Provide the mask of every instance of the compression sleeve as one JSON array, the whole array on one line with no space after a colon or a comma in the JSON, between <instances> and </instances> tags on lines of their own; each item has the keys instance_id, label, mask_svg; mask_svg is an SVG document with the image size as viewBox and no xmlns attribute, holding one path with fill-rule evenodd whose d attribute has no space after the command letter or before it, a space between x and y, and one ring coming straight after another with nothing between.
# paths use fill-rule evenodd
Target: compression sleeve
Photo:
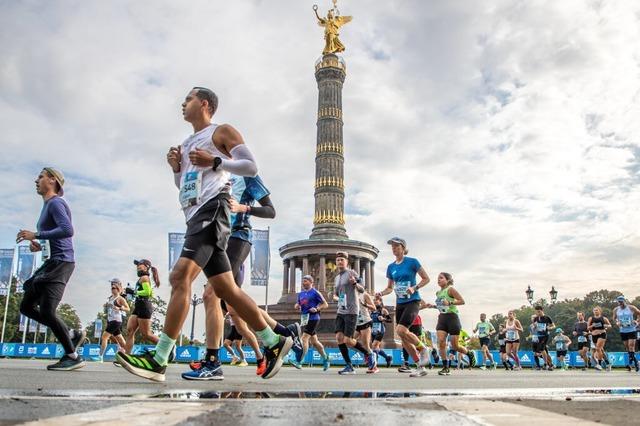
<instances>
[{"instance_id":1,"label":"compression sleeve","mask_svg":"<svg viewBox=\"0 0 640 426\"><path fill-rule=\"evenodd\" d=\"M137 292L135 296L144 297L151 297L152 295L152 289L150 283L147 281L145 281L141 283L142 287L142 289Z\"/></svg>"},{"instance_id":2,"label":"compression sleeve","mask_svg":"<svg viewBox=\"0 0 640 426\"><path fill-rule=\"evenodd\" d=\"M224 170L236 175L240 176L255 177L258 173L258 168L253 155L246 144L240 144L231 149L230 152L232 159L223 159L219 167Z\"/></svg>"},{"instance_id":3,"label":"compression sleeve","mask_svg":"<svg viewBox=\"0 0 640 426\"><path fill-rule=\"evenodd\" d=\"M261 206L251 207L250 214L252 216L270 219L274 218L276 214L275 209L268 195L258 201Z\"/></svg>"},{"instance_id":4,"label":"compression sleeve","mask_svg":"<svg viewBox=\"0 0 640 426\"><path fill-rule=\"evenodd\" d=\"M39 239L47 240L69 238L74 235L74 230L71 221L71 219L62 201L52 200L48 206L47 210L56 225L56 227L50 230L43 230L38 232Z\"/></svg>"}]
</instances>

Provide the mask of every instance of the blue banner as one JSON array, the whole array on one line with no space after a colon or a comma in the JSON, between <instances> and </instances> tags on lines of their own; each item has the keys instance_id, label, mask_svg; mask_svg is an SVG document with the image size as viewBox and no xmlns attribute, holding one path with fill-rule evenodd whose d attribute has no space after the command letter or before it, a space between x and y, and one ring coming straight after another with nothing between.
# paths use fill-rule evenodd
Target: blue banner
<instances>
[{"instance_id":1,"label":"blue banner","mask_svg":"<svg viewBox=\"0 0 640 426\"><path fill-rule=\"evenodd\" d=\"M185 233L168 233L168 239L169 257L168 255L169 263L169 270L170 272L180 256L183 246L185 237Z\"/></svg>"},{"instance_id":2,"label":"blue banner","mask_svg":"<svg viewBox=\"0 0 640 426\"><path fill-rule=\"evenodd\" d=\"M29 318L22 314L20 314L19 321L19 331L24 331L27 326L28 319Z\"/></svg>"},{"instance_id":3,"label":"blue banner","mask_svg":"<svg viewBox=\"0 0 640 426\"><path fill-rule=\"evenodd\" d=\"M29 323L28 330L29 333L36 333L38 329L38 322L32 319L29 319Z\"/></svg>"},{"instance_id":4,"label":"blue banner","mask_svg":"<svg viewBox=\"0 0 640 426\"><path fill-rule=\"evenodd\" d=\"M270 259L269 234L269 230L263 230L253 229L252 234L251 259L251 285L258 286L267 286L269 277Z\"/></svg>"},{"instance_id":5,"label":"blue banner","mask_svg":"<svg viewBox=\"0 0 640 426\"><path fill-rule=\"evenodd\" d=\"M94 331L94 338L98 339L101 337L103 328L103 324L102 320L103 319L97 318L95 322Z\"/></svg>"},{"instance_id":6,"label":"blue banner","mask_svg":"<svg viewBox=\"0 0 640 426\"><path fill-rule=\"evenodd\" d=\"M30 252L29 246L18 246L18 257L17 270L16 274L18 278L18 284L16 289L16 293L23 293L23 289L22 286L25 281L31 277L35 269L35 254Z\"/></svg>"},{"instance_id":7,"label":"blue banner","mask_svg":"<svg viewBox=\"0 0 640 426\"><path fill-rule=\"evenodd\" d=\"M14 249L0 249L0 296L6 296L8 293L13 269L13 265Z\"/></svg>"}]
</instances>

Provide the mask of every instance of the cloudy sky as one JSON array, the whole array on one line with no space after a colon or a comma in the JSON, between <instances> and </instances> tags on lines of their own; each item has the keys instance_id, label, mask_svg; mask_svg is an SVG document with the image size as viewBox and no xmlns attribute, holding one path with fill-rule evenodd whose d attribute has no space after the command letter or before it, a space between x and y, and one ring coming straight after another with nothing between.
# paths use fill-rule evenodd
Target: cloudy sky
<instances>
[{"instance_id":1,"label":"cloudy sky","mask_svg":"<svg viewBox=\"0 0 640 426\"><path fill-rule=\"evenodd\" d=\"M341 13L355 17L342 31L348 73L343 92L347 230L351 238L369 242L381 249L375 281L383 286L385 265L393 260L385 241L392 235L402 236L433 278L440 271L450 271L468 304L462 310L465 327L471 327L480 311L493 313L522 305L528 283L542 296L554 285L562 298L578 297L598 288L618 289L635 298L640 280L640 43L640 6L632 2L604 1L340 1ZM256 156L278 212L276 221L255 223L256 227L272 226L271 302L278 300L283 275L277 247L308 236L312 226L317 91L313 66L323 47L323 30L315 24L311 0L210 2L138 1L40 1L0 2L0 140L3 154L0 159L0 248L11 248L18 228L34 228L42 202L35 193L33 179L44 165L54 165L66 172L66 197L75 215L77 267L63 300L74 305L85 323L90 322L109 293L107 280L115 276L134 282L133 257L147 257L159 266L163 282L159 293L167 299L167 232L184 230L184 222L165 156L168 147L180 143L192 130L180 115L180 103L192 85L209 86L219 94L220 108L214 121L238 127ZM250 289L251 295L263 301L263 289ZM434 311L423 315L429 324L436 320ZM331 2L316 0L324 11ZM433 285L424 292L433 299Z\"/></svg>"}]
</instances>

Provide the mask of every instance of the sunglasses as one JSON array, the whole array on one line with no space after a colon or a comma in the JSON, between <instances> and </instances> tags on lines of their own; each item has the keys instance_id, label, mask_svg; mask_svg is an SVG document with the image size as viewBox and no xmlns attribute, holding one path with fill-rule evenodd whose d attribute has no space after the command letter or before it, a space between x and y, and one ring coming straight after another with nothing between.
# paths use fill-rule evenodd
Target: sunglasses
<instances>
[{"instance_id":1,"label":"sunglasses","mask_svg":"<svg viewBox=\"0 0 640 426\"><path fill-rule=\"evenodd\" d=\"M113 289L118 290L118 288L116 287L111 287L112 290L115 290Z\"/></svg>"}]
</instances>

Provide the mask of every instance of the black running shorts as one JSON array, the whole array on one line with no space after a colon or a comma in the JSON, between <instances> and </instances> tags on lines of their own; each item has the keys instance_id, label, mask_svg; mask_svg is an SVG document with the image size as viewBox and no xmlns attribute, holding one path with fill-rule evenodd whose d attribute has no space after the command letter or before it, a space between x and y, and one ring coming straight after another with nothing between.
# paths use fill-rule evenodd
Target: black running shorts
<instances>
[{"instance_id":1,"label":"black running shorts","mask_svg":"<svg viewBox=\"0 0 640 426\"><path fill-rule=\"evenodd\" d=\"M356 326L356 331L361 331L367 329L367 328L371 328L373 323L374 322L370 321L369 322L359 325Z\"/></svg>"},{"instance_id":2,"label":"black running shorts","mask_svg":"<svg viewBox=\"0 0 640 426\"><path fill-rule=\"evenodd\" d=\"M488 348L490 348L490 338L488 337L480 337L479 339L479 343L481 347L485 346Z\"/></svg>"},{"instance_id":3,"label":"black running shorts","mask_svg":"<svg viewBox=\"0 0 640 426\"><path fill-rule=\"evenodd\" d=\"M578 342L578 350L582 350L584 348L589 348L589 344L586 340L585 342Z\"/></svg>"},{"instance_id":4,"label":"black running shorts","mask_svg":"<svg viewBox=\"0 0 640 426\"><path fill-rule=\"evenodd\" d=\"M356 329L357 315L355 314L337 314L335 324L335 333L342 333L345 337L352 338L354 337Z\"/></svg>"},{"instance_id":5,"label":"black running shorts","mask_svg":"<svg viewBox=\"0 0 640 426\"><path fill-rule=\"evenodd\" d=\"M607 334L606 332L601 334L596 335L592 335L592 339L594 344L597 344L598 340L603 339L607 340Z\"/></svg>"},{"instance_id":6,"label":"black running shorts","mask_svg":"<svg viewBox=\"0 0 640 426\"><path fill-rule=\"evenodd\" d=\"M316 335L318 326L319 326L320 321L321 320L318 319L314 320L308 320L307 324L305 325L303 329L303 333L311 336Z\"/></svg>"},{"instance_id":7,"label":"black running shorts","mask_svg":"<svg viewBox=\"0 0 640 426\"><path fill-rule=\"evenodd\" d=\"M232 342L242 340L242 336L237 330L235 326L231 326L229 331L227 335L225 336L225 340L228 340Z\"/></svg>"},{"instance_id":8,"label":"black running shorts","mask_svg":"<svg viewBox=\"0 0 640 426\"><path fill-rule=\"evenodd\" d=\"M207 278L231 271L231 266L226 251L230 234L229 213L229 194L223 193L206 202L187 223L187 229L183 248L180 257L191 259L201 268Z\"/></svg>"},{"instance_id":9,"label":"black running shorts","mask_svg":"<svg viewBox=\"0 0 640 426\"><path fill-rule=\"evenodd\" d=\"M384 334L382 333L376 333L372 335L372 340L375 341L382 341L384 337Z\"/></svg>"},{"instance_id":10,"label":"black running shorts","mask_svg":"<svg viewBox=\"0 0 640 426\"><path fill-rule=\"evenodd\" d=\"M547 351L548 335L542 336L538 335L538 341L534 343L534 352L539 353L543 353L541 352Z\"/></svg>"},{"instance_id":11,"label":"black running shorts","mask_svg":"<svg viewBox=\"0 0 640 426\"><path fill-rule=\"evenodd\" d=\"M633 332L620 332L620 336L622 341L633 340L637 339L636 338L636 333L635 331Z\"/></svg>"},{"instance_id":12,"label":"black running shorts","mask_svg":"<svg viewBox=\"0 0 640 426\"><path fill-rule=\"evenodd\" d=\"M420 307L420 301L417 300L406 303L400 303L396 305L395 316L397 325L401 325L407 328L411 326L416 317L419 313Z\"/></svg>"},{"instance_id":13,"label":"black running shorts","mask_svg":"<svg viewBox=\"0 0 640 426\"><path fill-rule=\"evenodd\" d=\"M122 322L118 321L108 321L105 331L105 332L110 334L114 336L117 336L121 334L121 332Z\"/></svg>"},{"instance_id":14,"label":"black running shorts","mask_svg":"<svg viewBox=\"0 0 640 426\"><path fill-rule=\"evenodd\" d=\"M566 356L567 354L567 350L559 350L555 352L558 357L562 356Z\"/></svg>"},{"instance_id":15,"label":"black running shorts","mask_svg":"<svg viewBox=\"0 0 640 426\"><path fill-rule=\"evenodd\" d=\"M136 316L140 319L151 319L153 312L153 306L150 300L146 298L136 298L134 305L134 309L132 315Z\"/></svg>"},{"instance_id":16,"label":"black running shorts","mask_svg":"<svg viewBox=\"0 0 640 426\"><path fill-rule=\"evenodd\" d=\"M460 334L461 329L461 325L460 320L458 314L454 313L440 313L438 317L436 328L437 331L443 331L451 335L455 336Z\"/></svg>"},{"instance_id":17,"label":"black running shorts","mask_svg":"<svg viewBox=\"0 0 640 426\"><path fill-rule=\"evenodd\" d=\"M503 354L506 353L506 345L500 345L499 348L499 353Z\"/></svg>"}]
</instances>

